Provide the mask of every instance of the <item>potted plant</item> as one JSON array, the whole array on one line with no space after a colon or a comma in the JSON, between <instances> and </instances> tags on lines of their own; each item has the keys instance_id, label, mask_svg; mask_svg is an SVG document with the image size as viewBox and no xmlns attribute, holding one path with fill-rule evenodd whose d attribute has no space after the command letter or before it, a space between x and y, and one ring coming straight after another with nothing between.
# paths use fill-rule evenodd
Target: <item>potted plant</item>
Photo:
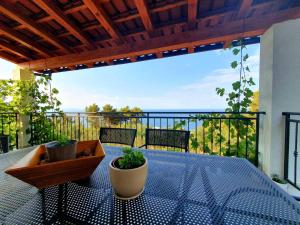
<instances>
[{"instance_id":1,"label":"potted plant","mask_svg":"<svg viewBox=\"0 0 300 225\"><path fill-rule=\"evenodd\" d=\"M61 135L60 135L57 141L53 141L48 143L45 145L47 152L48 160L46 161L50 162L54 162L63 160L74 159L76 158L77 146L77 141L75 140L70 140L67 136Z\"/></svg>"},{"instance_id":2,"label":"potted plant","mask_svg":"<svg viewBox=\"0 0 300 225\"><path fill-rule=\"evenodd\" d=\"M125 200L133 199L139 196L143 192L148 172L148 163L142 152L134 150L129 147L124 147L123 150L124 155L115 159L110 162L109 167L110 180L116 197L120 199L127 199Z\"/></svg>"},{"instance_id":3,"label":"potted plant","mask_svg":"<svg viewBox=\"0 0 300 225\"><path fill-rule=\"evenodd\" d=\"M273 181L280 187L287 192L288 185L286 181L282 179L281 180L277 174L274 174L271 176Z\"/></svg>"},{"instance_id":4,"label":"potted plant","mask_svg":"<svg viewBox=\"0 0 300 225\"><path fill-rule=\"evenodd\" d=\"M2 150L3 153L7 153L9 150L9 136L2 133L0 136L0 146Z\"/></svg>"}]
</instances>

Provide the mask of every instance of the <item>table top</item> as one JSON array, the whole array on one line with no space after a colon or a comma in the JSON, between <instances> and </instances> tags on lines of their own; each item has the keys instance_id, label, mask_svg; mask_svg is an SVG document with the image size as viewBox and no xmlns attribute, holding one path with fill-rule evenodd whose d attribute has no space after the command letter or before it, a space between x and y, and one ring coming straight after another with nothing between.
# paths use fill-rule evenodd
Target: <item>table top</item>
<instances>
[{"instance_id":1,"label":"table top","mask_svg":"<svg viewBox=\"0 0 300 225\"><path fill-rule=\"evenodd\" d=\"M28 153L32 148L24 149L0 155L0 224L27 224L140 224L240 224L300 224L300 204L282 190L260 171L245 159L171 152L152 150L143 150L149 162L149 171L144 193L136 199L128 201L118 200L113 196L108 174L108 165L111 160L121 155L121 148L105 146L106 156L91 177L85 181L67 184L62 187L54 186L41 191L4 173L5 168L11 165Z\"/></svg>"}]
</instances>

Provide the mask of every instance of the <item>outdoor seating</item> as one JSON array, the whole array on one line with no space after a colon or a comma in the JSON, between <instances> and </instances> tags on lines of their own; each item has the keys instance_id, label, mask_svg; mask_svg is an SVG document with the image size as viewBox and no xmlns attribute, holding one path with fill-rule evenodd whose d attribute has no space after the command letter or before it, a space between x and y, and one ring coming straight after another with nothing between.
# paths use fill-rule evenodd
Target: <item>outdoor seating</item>
<instances>
[{"instance_id":1,"label":"outdoor seating","mask_svg":"<svg viewBox=\"0 0 300 225\"><path fill-rule=\"evenodd\" d=\"M190 131L178 130L158 129L148 129L147 127L146 131L145 140L145 144L139 147L143 147L148 148L149 145L154 146L161 146L178 148L183 149L186 151L184 152L189 152L188 148L189 144L189 141Z\"/></svg>"},{"instance_id":2,"label":"outdoor seating","mask_svg":"<svg viewBox=\"0 0 300 225\"><path fill-rule=\"evenodd\" d=\"M100 128L100 134L99 138L102 144L103 143L108 143L121 144L128 145L132 147L134 146L134 143L136 135L137 130L136 129L116 128Z\"/></svg>"}]
</instances>

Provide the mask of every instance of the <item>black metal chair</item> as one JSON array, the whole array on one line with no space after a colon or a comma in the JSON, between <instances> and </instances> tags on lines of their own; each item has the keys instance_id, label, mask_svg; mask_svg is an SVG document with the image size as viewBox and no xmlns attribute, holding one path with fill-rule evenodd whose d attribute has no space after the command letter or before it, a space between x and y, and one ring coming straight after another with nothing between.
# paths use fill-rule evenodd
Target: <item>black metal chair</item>
<instances>
[{"instance_id":1,"label":"black metal chair","mask_svg":"<svg viewBox=\"0 0 300 225\"><path fill-rule=\"evenodd\" d=\"M185 150L185 152L189 152L189 143L190 131L180 130L157 129L148 129L147 127L146 131L145 144L139 147L148 147L148 145L157 146L162 146L180 148Z\"/></svg>"},{"instance_id":2,"label":"black metal chair","mask_svg":"<svg viewBox=\"0 0 300 225\"><path fill-rule=\"evenodd\" d=\"M136 129L116 128L100 128L100 134L99 138L102 144L103 143L112 143L129 145L129 146L133 147L136 135L137 130Z\"/></svg>"}]
</instances>

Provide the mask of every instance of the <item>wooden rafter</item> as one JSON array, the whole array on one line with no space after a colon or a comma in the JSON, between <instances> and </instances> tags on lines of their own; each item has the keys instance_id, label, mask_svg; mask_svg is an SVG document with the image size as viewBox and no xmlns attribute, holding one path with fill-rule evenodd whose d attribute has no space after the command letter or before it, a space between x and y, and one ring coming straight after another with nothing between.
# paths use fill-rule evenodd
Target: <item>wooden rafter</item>
<instances>
[{"instance_id":1,"label":"wooden rafter","mask_svg":"<svg viewBox=\"0 0 300 225\"><path fill-rule=\"evenodd\" d=\"M54 1L50 0L39 0L34 3L44 10L54 19L60 24L66 28L66 29L83 43L87 46L91 48L95 48L95 47L86 35L85 36L83 32L81 32L79 28L72 23L66 15L64 15L63 11L56 5Z\"/></svg>"},{"instance_id":2,"label":"wooden rafter","mask_svg":"<svg viewBox=\"0 0 300 225\"><path fill-rule=\"evenodd\" d=\"M231 11L225 11L227 12L216 13L218 14L213 14L204 18L198 19L197 18L197 23L199 22L203 23L213 19L225 16L233 15ZM171 29L173 26L173 28L178 30L178 29L186 24L186 22L182 22L178 23L169 25L165 25L165 26L158 28L161 29ZM138 32L122 36L126 38L127 38L131 36L143 34L143 35L146 34L144 31L140 31ZM96 28L99 25L92 25L85 28L83 28L83 30L87 30ZM69 35L69 33L64 33L57 36L62 37ZM100 43L104 41L95 41L95 43L99 44ZM175 32L178 33L180 32ZM105 41L107 41L106 39Z\"/></svg>"},{"instance_id":3,"label":"wooden rafter","mask_svg":"<svg viewBox=\"0 0 300 225\"><path fill-rule=\"evenodd\" d=\"M26 27L52 44L65 52L73 52L69 47L64 44L60 43L60 41L53 35L41 26L28 17L24 16L20 11L16 9L11 5L8 4L3 1L0 1L0 12L1 12L6 15L20 23L25 25Z\"/></svg>"},{"instance_id":4,"label":"wooden rafter","mask_svg":"<svg viewBox=\"0 0 300 225\"><path fill-rule=\"evenodd\" d=\"M169 10L175 8L183 6L187 4L186 1L187 0L178 0L175 2L171 3L160 6L155 8L149 9L150 10L150 14L152 13L156 13ZM115 23L120 23L134 19L139 18L139 14L138 12L134 12L129 14L128 13L124 13L114 17L112 17L111 21ZM80 5L73 8L68 9L64 11L64 15L65 13L66 15L74 13L87 8L87 6L85 5ZM47 16L36 20L38 23L47 22L53 19L52 16ZM88 29L88 28L89 27L85 28Z\"/></svg>"},{"instance_id":5,"label":"wooden rafter","mask_svg":"<svg viewBox=\"0 0 300 225\"><path fill-rule=\"evenodd\" d=\"M9 54L5 52L1 51L0 52L0 58L4 59L13 63L19 63L20 61L20 60L16 58L16 57Z\"/></svg>"},{"instance_id":6,"label":"wooden rafter","mask_svg":"<svg viewBox=\"0 0 300 225\"><path fill-rule=\"evenodd\" d=\"M154 29L153 23L152 23L148 6L146 0L135 0L135 4L137 8L139 14L144 25L144 26L148 33L152 33Z\"/></svg>"},{"instance_id":7,"label":"wooden rafter","mask_svg":"<svg viewBox=\"0 0 300 225\"><path fill-rule=\"evenodd\" d=\"M45 57L52 56L54 55L48 50L36 42L31 40L32 39L28 38L20 33L6 26L2 23L0 23L0 33L5 35L14 40L22 44L30 49L32 49L36 51Z\"/></svg>"},{"instance_id":8,"label":"wooden rafter","mask_svg":"<svg viewBox=\"0 0 300 225\"><path fill-rule=\"evenodd\" d=\"M101 6L99 2L97 2L94 0L83 0L84 3L90 11L91 11L98 21L104 28L109 34L113 39L121 39L121 35L108 16Z\"/></svg>"},{"instance_id":9,"label":"wooden rafter","mask_svg":"<svg viewBox=\"0 0 300 225\"><path fill-rule=\"evenodd\" d=\"M33 58L31 54L23 49L23 48L20 47L6 42L0 39L0 47L3 49L13 53L22 57L28 58L31 59Z\"/></svg>"},{"instance_id":10,"label":"wooden rafter","mask_svg":"<svg viewBox=\"0 0 300 225\"><path fill-rule=\"evenodd\" d=\"M76 64L82 64L100 61L109 61L116 59L131 57L135 57L144 54L152 54L158 52L169 51L174 49L187 48L195 46L204 45L232 40L244 37L248 37L257 36L263 34L268 27L275 23L288 19L292 19L300 16L300 12L298 8L293 10L285 10L275 14L271 14L262 18L250 18L243 21L233 21L226 24L226 30L223 24L211 27L204 30L196 30L184 32L180 36L176 35L169 35L162 38L158 37L148 40L146 45L142 42L135 45L126 44L108 49L102 49L80 53L81 54L71 54L59 57L53 57L46 60L36 60L19 64L20 66L38 70L46 69L44 67L55 68L62 66L68 66Z\"/></svg>"},{"instance_id":11,"label":"wooden rafter","mask_svg":"<svg viewBox=\"0 0 300 225\"><path fill-rule=\"evenodd\" d=\"M234 18L237 19L241 19L246 17L247 16L247 12L250 8L253 2L253 0L240 0L240 1L238 9L234 15Z\"/></svg>"},{"instance_id":12,"label":"wooden rafter","mask_svg":"<svg viewBox=\"0 0 300 225\"><path fill-rule=\"evenodd\" d=\"M156 13L169 10L186 5L186 0L178 0L178 1L168 4L155 8L149 9L149 13L152 14L152 13ZM117 18L113 19L113 22L118 23L124 22L130 20L138 18L140 16L138 12L128 15L124 15Z\"/></svg>"},{"instance_id":13,"label":"wooden rafter","mask_svg":"<svg viewBox=\"0 0 300 225\"><path fill-rule=\"evenodd\" d=\"M189 28L191 29L195 28L196 20L197 20L198 4L198 0L188 0L188 20Z\"/></svg>"},{"instance_id":14,"label":"wooden rafter","mask_svg":"<svg viewBox=\"0 0 300 225\"><path fill-rule=\"evenodd\" d=\"M236 0L236 5L232 1L224 4L224 0L211 0L211 4L202 7L203 1L199 0L152 1L148 0L85 0L75 1L69 0L59 1L65 6L60 8L60 2L49 0L28 1L12 0L0 0L0 7L0 45L0 56L29 67L42 72L46 67L54 71L59 71L59 66L73 68L77 64L85 64L89 67L106 65L102 61L114 64L123 58L130 58L131 62L142 60L141 55L150 54L159 57L197 52L228 46L232 40L248 36L252 37L261 34L274 23L292 19L300 18L300 7L294 4L288 4L284 0L260 1L256 3L252 0ZM260 39L256 38L252 40L256 42ZM209 46L216 43L215 47Z\"/></svg>"}]
</instances>

